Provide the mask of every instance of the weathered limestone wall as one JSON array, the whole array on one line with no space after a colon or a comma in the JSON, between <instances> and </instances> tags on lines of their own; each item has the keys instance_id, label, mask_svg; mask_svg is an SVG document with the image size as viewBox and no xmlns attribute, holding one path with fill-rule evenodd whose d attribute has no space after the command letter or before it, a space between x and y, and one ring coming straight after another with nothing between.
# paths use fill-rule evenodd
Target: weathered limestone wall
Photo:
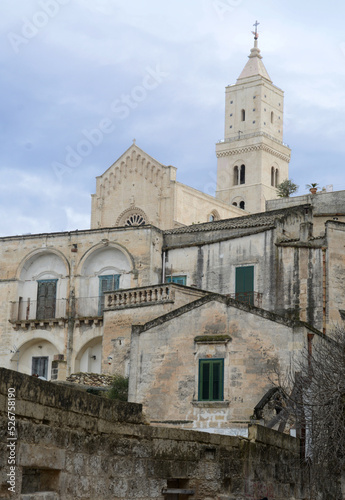
<instances>
[{"instance_id":1,"label":"weathered limestone wall","mask_svg":"<svg viewBox=\"0 0 345 500\"><path fill-rule=\"evenodd\" d=\"M266 271L272 262L274 231L266 231L260 233L216 242L208 241L207 235L204 235L204 245L198 245L168 249L167 272L175 274L187 275L187 285L194 285L198 288L222 294L235 293L235 279L236 267L254 265L254 290L258 292L264 292L269 289L269 281L270 274ZM269 299L269 295L265 293L264 300ZM267 308L266 301L262 306ZM168 242L173 246L173 240Z\"/></svg>"},{"instance_id":2,"label":"weathered limestone wall","mask_svg":"<svg viewBox=\"0 0 345 500\"><path fill-rule=\"evenodd\" d=\"M340 222L345 222L345 191L328 192L320 191L314 195L308 194L286 198L273 199L266 202L266 211L276 210L299 205L305 205L310 204L313 209L314 219L313 217L314 235L317 236L323 235L325 231L325 224L327 220L331 220L336 216Z\"/></svg>"},{"instance_id":3,"label":"weathered limestone wall","mask_svg":"<svg viewBox=\"0 0 345 500\"><path fill-rule=\"evenodd\" d=\"M114 309L106 309L104 312L104 319L102 350L103 358L102 369L103 373L129 375L130 348L132 325L143 324L195 300L205 295L204 292L174 284L169 284L170 298L168 301L158 303L146 302L124 306L120 306ZM135 289L136 293L150 289L149 287L145 289Z\"/></svg>"},{"instance_id":4,"label":"weathered limestone wall","mask_svg":"<svg viewBox=\"0 0 345 500\"><path fill-rule=\"evenodd\" d=\"M118 500L122 499L161 500L175 498L162 493L162 489L173 486L193 491L194 500L256 500L265 496L272 500L302 500L302 495L298 440L271 430L254 426L250 428L248 439L208 434L182 430L153 427L143 424L140 405L114 402L0 368L0 384L1 448L0 497L15 500L95 500ZM15 492L9 492L8 473L7 407L8 388L16 388L16 420L17 440L15 444Z\"/></svg>"},{"instance_id":5,"label":"weathered limestone wall","mask_svg":"<svg viewBox=\"0 0 345 500\"><path fill-rule=\"evenodd\" d=\"M345 224L340 222L335 222L331 221L326 224L326 230L328 249L327 262L323 263L325 271L323 275L324 285L328 292L325 298L325 305L326 321L330 328L343 323L345 316L345 255L344 251L345 245ZM342 311L342 316L339 312Z\"/></svg>"},{"instance_id":6,"label":"weathered limestone wall","mask_svg":"<svg viewBox=\"0 0 345 500\"><path fill-rule=\"evenodd\" d=\"M326 290L323 285L324 253L326 242L322 239L312 239L312 209L303 206L296 210L287 211L283 218L275 220L275 227L258 227L226 229L219 231L195 231L165 234L164 241L167 252L166 272L170 274L186 275L188 285L195 285L199 288L222 294L235 294L236 268L244 266L254 266L254 304L264 309L307 322L321 330L325 327L323 310ZM340 291L340 301L345 296L344 292ZM343 250L338 246L340 255L344 254Z\"/></svg>"},{"instance_id":7,"label":"weathered limestone wall","mask_svg":"<svg viewBox=\"0 0 345 500\"><path fill-rule=\"evenodd\" d=\"M152 420L195 429L217 429L226 433L235 428L240 432L249 423L255 407L263 396L272 386L271 378L276 373L285 373L300 356L307 343L307 330L303 325L286 322L274 314L258 310L248 305L236 305L237 302L214 296L210 296L186 306L183 314L169 313L165 321L134 327L132 332L129 392L129 400L143 404L144 409ZM224 401L198 401L199 359L224 359Z\"/></svg>"},{"instance_id":8,"label":"weathered limestone wall","mask_svg":"<svg viewBox=\"0 0 345 500\"><path fill-rule=\"evenodd\" d=\"M323 247L319 244L314 246L306 244L297 243L293 244L280 245L277 249L276 272L276 284L274 296L275 302L273 305L275 311L279 314L286 314L290 317L304 321L322 331L325 327L323 313L325 290L323 284L324 263L323 262L324 254Z\"/></svg>"},{"instance_id":9,"label":"weathered limestone wall","mask_svg":"<svg viewBox=\"0 0 345 500\"><path fill-rule=\"evenodd\" d=\"M150 285L159 282L161 278L161 255L162 235L160 231L151 227L132 227L125 230L120 228L8 237L0 239L0 259L2 263L0 271L0 334L1 338L0 365L15 369L19 358L19 371L31 373L31 356L49 356L49 367L55 354L64 354L67 361L69 372L79 368L81 354L86 344L96 339L101 343L102 333L102 322L96 321L68 322L68 317L73 316L70 299L75 298L75 310L78 318L90 318L98 316L99 274L120 274L120 286L125 288ZM57 279L55 322L33 322L36 317L37 283L39 279ZM20 311L18 310L20 297L23 302ZM17 324L9 321L21 320Z\"/></svg>"},{"instance_id":10,"label":"weathered limestone wall","mask_svg":"<svg viewBox=\"0 0 345 500\"><path fill-rule=\"evenodd\" d=\"M175 219L178 223L188 225L195 223L209 222L211 214L216 215L215 220L231 218L236 217L240 217L248 213L238 207L233 206L223 202L222 201L195 189L180 183L176 183L176 206Z\"/></svg>"}]
</instances>

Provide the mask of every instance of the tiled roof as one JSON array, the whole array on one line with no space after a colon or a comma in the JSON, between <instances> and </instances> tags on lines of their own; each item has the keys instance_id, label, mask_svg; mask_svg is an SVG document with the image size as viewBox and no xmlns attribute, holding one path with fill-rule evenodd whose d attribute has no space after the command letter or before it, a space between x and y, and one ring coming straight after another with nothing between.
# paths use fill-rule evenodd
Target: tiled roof
<instances>
[{"instance_id":1,"label":"tiled roof","mask_svg":"<svg viewBox=\"0 0 345 500\"><path fill-rule=\"evenodd\" d=\"M181 227L164 231L165 235L176 234L198 232L215 231L227 229L233 229L261 227L274 227L277 220L284 219L288 213L298 211L301 207L290 207L290 208L254 214L241 217L221 220Z\"/></svg>"}]
</instances>

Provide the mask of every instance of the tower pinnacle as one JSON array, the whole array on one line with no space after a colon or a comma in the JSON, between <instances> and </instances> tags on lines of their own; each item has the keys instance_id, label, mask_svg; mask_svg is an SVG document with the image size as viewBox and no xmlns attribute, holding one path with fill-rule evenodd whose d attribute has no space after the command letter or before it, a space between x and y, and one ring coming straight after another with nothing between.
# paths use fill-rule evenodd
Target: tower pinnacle
<instances>
[{"instance_id":1,"label":"tower pinnacle","mask_svg":"<svg viewBox=\"0 0 345 500\"><path fill-rule=\"evenodd\" d=\"M271 80L262 61L262 57L260 51L258 47L258 39L259 35L258 30L258 25L260 24L257 20L253 26L255 27L255 31L251 31L254 36L254 47L250 50L249 60L244 68L237 81L247 78L255 76L259 76L264 78L271 82Z\"/></svg>"}]
</instances>

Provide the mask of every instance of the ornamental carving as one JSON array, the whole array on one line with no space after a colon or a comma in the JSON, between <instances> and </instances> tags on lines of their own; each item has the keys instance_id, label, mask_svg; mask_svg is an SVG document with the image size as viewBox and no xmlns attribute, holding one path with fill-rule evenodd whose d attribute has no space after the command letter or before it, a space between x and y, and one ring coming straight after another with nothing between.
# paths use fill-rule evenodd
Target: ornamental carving
<instances>
[{"instance_id":1,"label":"ornamental carving","mask_svg":"<svg viewBox=\"0 0 345 500\"><path fill-rule=\"evenodd\" d=\"M266 145L260 144L262 145L256 145L225 151L221 152L217 152L216 156L218 157L216 158L238 155L242 155L240 154L256 151L262 150L267 152L279 158L284 161L289 162L290 160L290 156L285 155L273 149Z\"/></svg>"},{"instance_id":2,"label":"ornamental carving","mask_svg":"<svg viewBox=\"0 0 345 500\"><path fill-rule=\"evenodd\" d=\"M116 222L115 226L119 227L128 226L126 227L135 226L139 226L149 224L148 219L144 211L137 207L132 207L127 209L121 213Z\"/></svg>"}]
</instances>

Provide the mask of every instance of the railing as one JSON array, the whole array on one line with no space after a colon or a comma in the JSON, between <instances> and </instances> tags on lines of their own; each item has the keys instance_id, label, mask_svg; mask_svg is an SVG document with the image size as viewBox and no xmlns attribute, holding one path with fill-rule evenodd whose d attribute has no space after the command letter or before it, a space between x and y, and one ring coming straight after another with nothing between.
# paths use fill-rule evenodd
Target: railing
<instances>
[{"instance_id":1,"label":"railing","mask_svg":"<svg viewBox=\"0 0 345 500\"><path fill-rule=\"evenodd\" d=\"M93 317L102 316L103 312L102 303L102 298L104 301L104 297L79 297L75 299L75 312L74 316L77 318Z\"/></svg>"},{"instance_id":2,"label":"railing","mask_svg":"<svg viewBox=\"0 0 345 500\"><path fill-rule=\"evenodd\" d=\"M37 306L37 302L30 299L22 300L11 303L10 322L36 321L40 321L59 319L66 319L69 317L81 318L82 317L94 317L102 315L99 304L100 302L100 297L77 298L74 302L69 304L68 299L58 299L49 303L49 305L45 306L40 303L39 309Z\"/></svg>"},{"instance_id":3,"label":"railing","mask_svg":"<svg viewBox=\"0 0 345 500\"><path fill-rule=\"evenodd\" d=\"M218 141L218 144L237 141L240 139L246 139L254 137L258 137L263 136L268 138L274 141L287 147L290 147L285 143L265 132L253 132L255 133L245 134L241 134L240 137L238 136L230 138L223 139Z\"/></svg>"},{"instance_id":4,"label":"railing","mask_svg":"<svg viewBox=\"0 0 345 500\"><path fill-rule=\"evenodd\" d=\"M262 302L263 294L258 292L240 292L236 293L228 294L226 296L236 300L261 308L262 306Z\"/></svg>"},{"instance_id":5,"label":"railing","mask_svg":"<svg viewBox=\"0 0 345 500\"><path fill-rule=\"evenodd\" d=\"M59 299L51 302L45 306L40 303L40 307L37 309L37 301L29 299L11 303L10 320L13 322L20 321L43 320L59 318L66 318L67 314L67 299Z\"/></svg>"},{"instance_id":6,"label":"railing","mask_svg":"<svg viewBox=\"0 0 345 500\"><path fill-rule=\"evenodd\" d=\"M112 292L105 292L104 297L84 297L76 298L73 304L69 304L67 299L57 299L52 308L51 304L45 309L40 306L37 310L37 301L33 301L29 299L11 303L10 321L13 323L24 322L58 320L60 319L65 320L71 317L76 319L85 318L98 318L103 315L103 309L119 309L138 306L159 304L173 301L175 293L174 284L162 284L153 286ZM257 307L262 307L262 293L254 292L241 292L239 293L228 294L226 296Z\"/></svg>"},{"instance_id":7,"label":"railing","mask_svg":"<svg viewBox=\"0 0 345 500\"><path fill-rule=\"evenodd\" d=\"M104 308L109 309L123 308L133 306L154 304L167 302L173 300L173 295L172 286L164 284L149 287L139 288L132 290L122 290L114 292L105 292L105 301Z\"/></svg>"}]
</instances>

